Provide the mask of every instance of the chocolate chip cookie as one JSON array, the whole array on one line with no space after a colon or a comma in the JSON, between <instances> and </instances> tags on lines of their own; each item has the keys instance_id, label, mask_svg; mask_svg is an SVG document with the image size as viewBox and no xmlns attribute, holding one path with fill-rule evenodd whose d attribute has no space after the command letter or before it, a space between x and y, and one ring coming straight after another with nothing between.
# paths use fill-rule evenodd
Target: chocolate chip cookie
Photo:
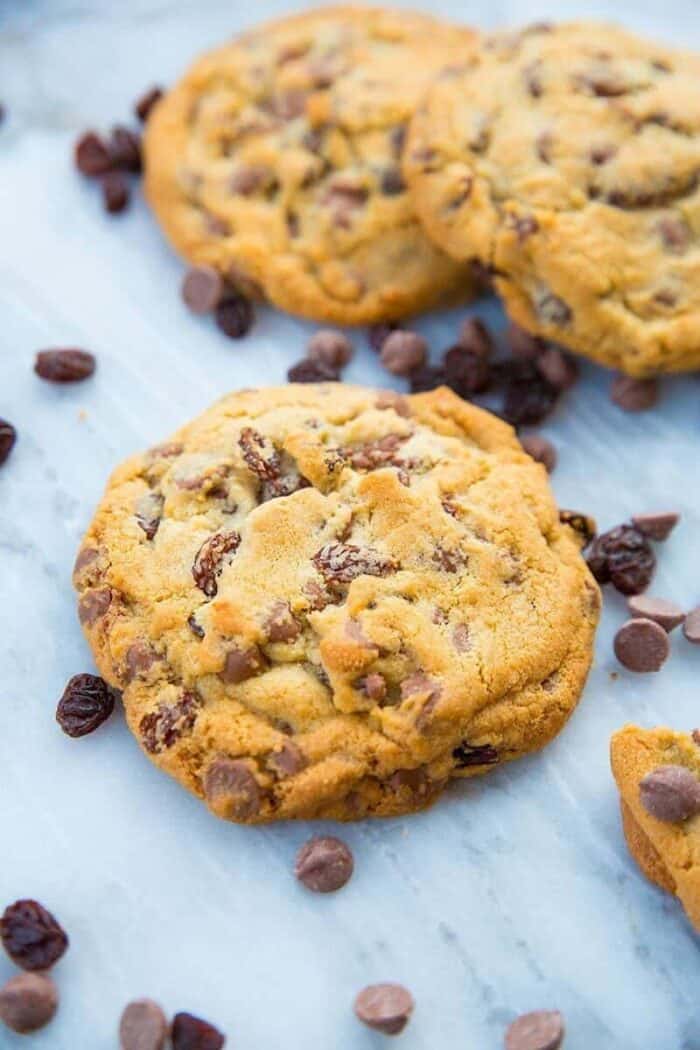
<instances>
[{"instance_id":1,"label":"chocolate chip cookie","mask_svg":"<svg viewBox=\"0 0 700 1050\"><path fill-rule=\"evenodd\" d=\"M513 319L527 329L634 376L697 369L700 365L700 99L700 57L648 42L613 26L578 23L557 26L537 25L518 33L488 37L461 69L451 69L438 80L412 124L404 165L418 212L436 242L460 261L475 257L492 270L496 287Z\"/></svg>"},{"instance_id":2,"label":"chocolate chip cookie","mask_svg":"<svg viewBox=\"0 0 700 1050\"><path fill-rule=\"evenodd\" d=\"M627 726L613 736L611 743L611 766L619 790L623 829L629 850L644 874L653 882L679 898L693 926L700 932L700 734L679 733L667 728L645 730L635 726Z\"/></svg>"},{"instance_id":3,"label":"chocolate chip cookie","mask_svg":"<svg viewBox=\"0 0 700 1050\"><path fill-rule=\"evenodd\" d=\"M400 168L407 123L423 90L437 71L472 48L473 32L410 12L342 7L318 10L266 25L201 58L182 81L153 108L145 136L146 193L167 236L185 259L214 267L247 294L261 293L282 309L321 321L354 324L391 320L429 307L446 298L463 297L471 289L471 268L450 259L428 239L416 218Z\"/></svg>"},{"instance_id":4,"label":"chocolate chip cookie","mask_svg":"<svg viewBox=\"0 0 700 1050\"><path fill-rule=\"evenodd\" d=\"M348 819L412 811L431 802L450 778L479 774L544 745L559 731L578 701L588 671L600 594L580 554L578 534L560 520L543 468L524 453L509 426L444 389L412 397L331 383L232 393L161 445L129 460L115 472L83 543L75 569L80 618L104 679L122 691L128 723L147 754L224 818L251 823L292 817Z\"/></svg>"}]
</instances>

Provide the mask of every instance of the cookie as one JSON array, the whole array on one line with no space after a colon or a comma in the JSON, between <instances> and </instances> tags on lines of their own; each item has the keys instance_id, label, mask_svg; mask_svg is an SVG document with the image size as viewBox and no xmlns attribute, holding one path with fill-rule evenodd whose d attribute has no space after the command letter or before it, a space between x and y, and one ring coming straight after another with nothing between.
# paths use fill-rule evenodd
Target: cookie
<instances>
[{"instance_id":1,"label":"cookie","mask_svg":"<svg viewBox=\"0 0 700 1050\"><path fill-rule=\"evenodd\" d=\"M115 472L83 543L75 569L80 618L104 679L122 691L128 723L147 754L224 818L253 823L291 817L349 819L406 812L426 806L452 777L480 774L549 742L577 704L589 666L600 595L580 554L577 533L561 523L543 468L524 453L509 426L444 389L411 397L333 383L232 393L161 445L129 460Z\"/></svg>"},{"instance_id":2,"label":"cookie","mask_svg":"<svg viewBox=\"0 0 700 1050\"><path fill-rule=\"evenodd\" d=\"M491 270L509 315L522 327L635 377L700 368L700 104L700 57L663 47L609 25L574 23L557 26L537 25L520 33L488 37L469 61L439 78L412 124L404 165L419 214L435 242L459 260L476 257Z\"/></svg>"},{"instance_id":3,"label":"cookie","mask_svg":"<svg viewBox=\"0 0 700 1050\"><path fill-rule=\"evenodd\" d=\"M614 734L611 743L611 766L620 794L623 829L629 850L644 874L653 882L678 897L695 929L700 932L700 814L678 821L662 820L652 815L640 794L640 784L650 773L668 766L678 766L687 769L700 780L700 737L663 728L647 730L631 725Z\"/></svg>"},{"instance_id":4,"label":"cookie","mask_svg":"<svg viewBox=\"0 0 700 1050\"><path fill-rule=\"evenodd\" d=\"M360 324L391 320L418 312L448 298L464 297L473 288L470 266L454 262L428 239L416 218L400 169L406 125L424 89L435 72L473 47L472 31L409 12L342 7L319 10L268 24L203 57L150 114L145 140L145 184L147 196L170 242L190 262L211 265L246 293L261 293L279 308L323 322Z\"/></svg>"}]
</instances>

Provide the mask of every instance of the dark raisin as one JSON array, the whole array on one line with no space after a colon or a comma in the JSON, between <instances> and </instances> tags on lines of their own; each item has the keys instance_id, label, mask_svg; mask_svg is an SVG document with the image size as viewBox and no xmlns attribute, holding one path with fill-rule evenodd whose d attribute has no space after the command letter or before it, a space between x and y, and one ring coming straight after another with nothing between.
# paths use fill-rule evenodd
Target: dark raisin
<instances>
[{"instance_id":1,"label":"dark raisin","mask_svg":"<svg viewBox=\"0 0 700 1050\"><path fill-rule=\"evenodd\" d=\"M173 1022L171 1035L173 1050L221 1050L225 1043L225 1037L209 1023L190 1014L181 1012L175 1015Z\"/></svg>"},{"instance_id":2,"label":"dark raisin","mask_svg":"<svg viewBox=\"0 0 700 1050\"><path fill-rule=\"evenodd\" d=\"M141 145L141 140L138 134L123 126L119 125L113 128L108 145L113 167L136 174L140 173L142 168Z\"/></svg>"},{"instance_id":3,"label":"dark raisin","mask_svg":"<svg viewBox=\"0 0 700 1050\"><path fill-rule=\"evenodd\" d=\"M134 106L134 110L138 118L143 122L147 120L155 104L160 100L164 93L162 88L155 86L147 91L143 96L138 99Z\"/></svg>"},{"instance_id":4,"label":"dark raisin","mask_svg":"<svg viewBox=\"0 0 700 1050\"><path fill-rule=\"evenodd\" d=\"M559 393L541 374L532 362L516 359L500 363L499 368L494 370L497 378L505 381L505 389L502 413L504 418L514 426L539 423L551 412L556 403Z\"/></svg>"},{"instance_id":5,"label":"dark raisin","mask_svg":"<svg viewBox=\"0 0 700 1050\"><path fill-rule=\"evenodd\" d=\"M225 558L236 551L240 543L240 535L234 531L226 533L216 533L203 543L198 552L193 563L192 572L196 585L210 598L215 596L218 588L217 579L222 570Z\"/></svg>"},{"instance_id":6,"label":"dark raisin","mask_svg":"<svg viewBox=\"0 0 700 1050\"><path fill-rule=\"evenodd\" d=\"M363 548L338 542L324 545L312 558L314 564L329 586L348 583L361 575L384 576L396 570L396 562L371 548Z\"/></svg>"},{"instance_id":7,"label":"dark raisin","mask_svg":"<svg viewBox=\"0 0 700 1050\"><path fill-rule=\"evenodd\" d=\"M272 443L251 427L246 427L241 432L238 443L245 461L250 470L262 480L273 480L279 477L281 464L279 454Z\"/></svg>"},{"instance_id":8,"label":"dark raisin","mask_svg":"<svg viewBox=\"0 0 700 1050\"><path fill-rule=\"evenodd\" d=\"M371 349L378 353L380 352L385 341L391 333L401 327L398 322L386 322L374 325L369 328L367 333L368 343Z\"/></svg>"},{"instance_id":9,"label":"dark raisin","mask_svg":"<svg viewBox=\"0 0 700 1050\"><path fill-rule=\"evenodd\" d=\"M485 357L471 351L460 345L456 345L446 352L443 363L445 383L460 396L466 398L475 393L482 392L487 389L490 381L490 366L488 361Z\"/></svg>"},{"instance_id":10,"label":"dark raisin","mask_svg":"<svg viewBox=\"0 0 700 1050\"><path fill-rule=\"evenodd\" d=\"M559 519L561 523L570 527L581 536L584 546L589 544L594 538L596 531L596 525L594 520L590 517L578 512L562 508L559 512Z\"/></svg>"},{"instance_id":11,"label":"dark raisin","mask_svg":"<svg viewBox=\"0 0 700 1050\"><path fill-rule=\"evenodd\" d=\"M200 639L204 638L205 634L204 628L198 623L194 612L190 614L187 620L187 625L195 636Z\"/></svg>"},{"instance_id":12,"label":"dark raisin","mask_svg":"<svg viewBox=\"0 0 700 1050\"><path fill-rule=\"evenodd\" d=\"M69 942L66 934L53 915L35 900L20 900L7 907L0 921L0 935L5 950L15 964L27 971L46 971L57 962L67 949Z\"/></svg>"},{"instance_id":13,"label":"dark raisin","mask_svg":"<svg viewBox=\"0 0 700 1050\"><path fill-rule=\"evenodd\" d=\"M110 171L102 177L102 195L103 205L106 211L111 214L116 214L125 210L129 203L130 197L130 191L125 176L119 171Z\"/></svg>"},{"instance_id":14,"label":"dark raisin","mask_svg":"<svg viewBox=\"0 0 700 1050\"><path fill-rule=\"evenodd\" d=\"M217 305L215 312L216 323L222 332L230 338L237 339L246 335L252 326L254 319L254 311L252 303L242 295L235 295L227 298Z\"/></svg>"},{"instance_id":15,"label":"dark raisin","mask_svg":"<svg viewBox=\"0 0 700 1050\"><path fill-rule=\"evenodd\" d=\"M620 592L627 595L633 595L641 593L647 588L653 576L656 564L655 554L646 537L633 525L623 524L597 537L590 546L586 559L590 569L597 581L602 584L609 582Z\"/></svg>"},{"instance_id":16,"label":"dark raisin","mask_svg":"<svg viewBox=\"0 0 700 1050\"><path fill-rule=\"evenodd\" d=\"M35 371L38 376L47 381L58 383L65 383L81 381L90 377L95 372L96 362L94 356L90 353L77 349L56 349L40 351L37 355L35 363Z\"/></svg>"},{"instance_id":17,"label":"dark raisin","mask_svg":"<svg viewBox=\"0 0 700 1050\"><path fill-rule=\"evenodd\" d=\"M149 753L156 754L168 749L174 745L184 733L188 732L194 727L201 701L197 695L189 691L184 691L179 701L172 705L161 703L156 711L144 716L141 720L139 727L144 746Z\"/></svg>"},{"instance_id":18,"label":"dark raisin","mask_svg":"<svg viewBox=\"0 0 700 1050\"><path fill-rule=\"evenodd\" d=\"M311 383L331 381L337 381L339 377L338 372L326 364L306 358L297 363L289 368L287 374L288 381L294 383Z\"/></svg>"},{"instance_id":19,"label":"dark raisin","mask_svg":"<svg viewBox=\"0 0 700 1050\"><path fill-rule=\"evenodd\" d=\"M390 196L399 195L405 191L406 187L400 169L394 166L385 169L381 177L381 191L383 195Z\"/></svg>"},{"instance_id":20,"label":"dark raisin","mask_svg":"<svg viewBox=\"0 0 700 1050\"><path fill-rule=\"evenodd\" d=\"M496 764L499 760L499 754L497 750L490 745L483 745L477 746L469 744L465 741L452 751L452 756L455 760L457 770L473 766Z\"/></svg>"},{"instance_id":21,"label":"dark raisin","mask_svg":"<svg viewBox=\"0 0 700 1050\"><path fill-rule=\"evenodd\" d=\"M114 709L115 699L113 691L101 677L86 673L73 676L69 681L57 706L56 719L64 732L75 739L90 734L109 718Z\"/></svg>"},{"instance_id":22,"label":"dark raisin","mask_svg":"<svg viewBox=\"0 0 700 1050\"><path fill-rule=\"evenodd\" d=\"M13 448L16 441L16 430L10 423L5 420L0 418L0 466L2 466L8 458Z\"/></svg>"},{"instance_id":23,"label":"dark raisin","mask_svg":"<svg viewBox=\"0 0 700 1050\"><path fill-rule=\"evenodd\" d=\"M425 364L411 372L409 378L410 392L417 393L431 391L444 384L446 380L444 369L441 367L429 364Z\"/></svg>"},{"instance_id":24,"label":"dark raisin","mask_svg":"<svg viewBox=\"0 0 700 1050\"><path fill-rule=\"evenodd\" d=\"M89 177L104 175L112 168L112 157L108 146L95 132L87 132L78 139L75 146L74 156L76 166L81 173Z\"/></svg>"}]
</instances>

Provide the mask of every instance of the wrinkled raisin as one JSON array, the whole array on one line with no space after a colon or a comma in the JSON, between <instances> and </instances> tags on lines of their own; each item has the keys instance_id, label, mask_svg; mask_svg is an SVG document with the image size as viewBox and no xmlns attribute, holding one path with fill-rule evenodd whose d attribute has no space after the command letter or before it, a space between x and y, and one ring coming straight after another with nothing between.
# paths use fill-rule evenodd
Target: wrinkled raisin
<instances>
[{"instance_id":1,"label":"wrinkled raisin","mask_svg":"<svg viewBox=\"0 0 700 1050\"><path fill-rule=\"evenodd\" d=\"M287 374L288 381L292 383L311 383L331 381L337 381L339 377L338 372L324 363L306 358L297 363L289 368Z\"/></svg>"},{"instance_id":2,"label":"wrinkled raisin","mask_svg":"<svg viewBox=\"0 0 700 1050\"><path fill-rule=\"evenodd\" d=\"M476 353L458 344L449 349L445 355L443 365L446 385L460 396L466 398L475 393L483 392L489 386L491 370L487 359L484 355Z\"/></svg>"},{"instance_id":3,"label":"wrinkled raisin","mask_svg":"<svg viewBox=\"0 0 700 1050\"><path fill-rule=\"evenodd\" d=\"M126 127L117 124L112 130L108 145L113 167L133 173L140 173L142 165L140 136Z\"/></svg>"},{"instance_id":4,"label":"wrinkled raisin","mask_svg":"<svg viewBox=\"0 0 700 1050\"><path fill-rule=\"evenodd\" d=\"M280 471L280 456L272 443L257 431L250 427L246 427L242 430L238 443L245 461L250 470L260 478L264 480L272 480L278 478Z\"/></svg>"},{"instance_id":5,"label":"wrinkled raisin","mask_svg":"<svg viewBox=\"0 0 700 1050\"><path fill-rule=\"evenodd\" d=\"M156 711L144 716L141 720L139 727L144 746L149 753L155 754L171 748L183 734L190 731L194 727L201 702L200 698L192 692L185 690L177 704L169 705L161 703Z\"/></svg>"},{"instance_id":6,"label":"wrinkled raisin","mask_svg":"<svg viewBox=\"0 0 700 1050\"><path fill-rule=\"evenodd\" d=\"M175 1015L173 1022L171 1035L173 1050L221 1050L225 1042L225 1037L215 1028L207 1022L187 1013L182 1012Z\"/></svg>"},{"instance_id":7,"label":"wrinkled raisin","mask_svg":"<svg viewBox=\"0 0 700 1050\"><path fill-rule=\"evenodd\" d=\"M163 89L157 86L154 86L138 99L134 106L134 110L139 119L143 122L147 121L152 109L155 105L163 96Z\"/></svg>"},{"instance_id":8,"label":"wrinkled raisin","mask_svg":"<svg viewBox=\"0 0 700 1050\"><path fill-rule=\"evenodd\" d=\"M314 564L329 586L348 583L361 575L384 576L397 569L394 561L371 548L363 548L338 542L324 545L312 558Z\"/></svg>"},{"instance_id":9,"label":"wrinkled raisin","mask_svg":"<svg viewBox=\"0 0 700 1050\"><path fill-rule=\"evenodd\" d=\"M113 711L115 703L114 693L101 677L90 674L78 674L70 679L57 706L56 718L63 731L74 739L90 734L109 718Z\"/></svg>"},{"instance_id":10,"label":"wrinkled raisin","mask_svg":"<svg viewBox=\"0 0 700 1050\"><path fill-rule=\"evenodd\" d=\"M380 352L385 341L392 332L397 330L400 326L398 322L387 322L374 325L369 328L367 333L368 343L371 349L378 353Z\"/></svg>"},{"instance_id":11,"label":"wrinkled raisin","mask_svg":"<svg viewBox=\"0 0 700 1050\"><path fill-rule=\"evenodd\" d=\"M482 745L478 746L470 745L465 741L452 751L452 756L455 760L457 770L472 766L496 764L499 760L499 754L497 750L490 745Z\"/></svg>"},{"instance_id":12,"label":"wrinkled raisin","mask_svg":"<svg viewBox=\"0 0 700 1050\"><path fill-rule=\"evenodd\" d=\"M200 548L193 563L192 572L195 583L210 599L216 595L218 588L217 579L221 572L226 556L235 552L240 544L240 535L234 531L226 533L216 533L204 542Z\"/></svg>"},{"instance_id":13,"label":"wrinkled raisin","mask_svg":"<svg viewBox=\"0 0 700 1050\"><path fill-rule=\"evenodd\" d=\"M443 368L429 364L424 364L411 372L409 378L410 392L417 393L431 391L445 383L445 373Z\"/></svg>"},{"instance_id":14,"label":"wrinkled raisin","mask_svg":"<svg viewBox=\"0 0 700 1050\"><path fill-rule=\"evenodd\" d=\"M500 363L496 373L498 379L504 381L505 389L502 412L504 418L514 426L539 423L551 412L557 400L559 392L545 379L531 362L517 359Z\"/></svg>"},{"instance_id":15,"label":"wrinkled raisin","mask_svg":"<svg viewBox=\"0 0 700 1050\"><path fill-rule=\"evenodd\" d=\"M107 144L94 132L88 131L79 138L75 145L74 156L76 166L82 174L91 177L102 175L109 171L112 166L112 157Z\"/></svg>"},{"instance_id":16,"label":"wrinkled raisin","mask_svg":"<svg viewBox=\"0 0 700 1050\"><path fill-rule=\"evenodd\" d=\"M7 460L14 446L16 439L16 430L10 423L5 420L0 418L0 467Z\"/></svg>"},{"instance_id":17,"label":"wrinkled raisin","mask_svg":"<svg viewBox=\"0 0 700 1050\"><path fill-rule=\"evenodd\" d=\"M218 304L215 310L215 318L217 325L224 334L230 338L238 339L246 335L252 326L254 319L254 309L252 303L242 295L235 295L227 298Z\"/></svg>"},{"instance_id":18,"label":"wrinkled raisin","mask_svg":"<svg viewBox=\"0 0 700 1050\"><path fill-rule=\"evenodd\" d=\"M35 900L20 900L7 907L0 921L0 935L4 948L14 963L26 971L43 971L49 969L61 958L69 944L68 937L53 915Z\"/></svg>"},{"instance_id":19,"label":"wrinkled raisin","mask_svg":"<svg viewBox=\"0 0 700 1050\"><path fill-rule=\"evenodd\" d=\"M562 508L559 512L559 519L561 523L570 527L581 536L584 546L588 545L594 538L596 531L596 524L593 518L578 512Z\"/></svg>"},{"instance_id":20,"label":"wrinkled raisin","mask_svg":"<svg viewBox=\"0 0 700 1050\"><path fill-rule=\"evenodd\" d=\"M85 351L70 348L45 350L38 353L36 358L35 369L36 374L45 380L57 383L65 383L81 381L86 379L94 373L96 365L95 359L93 355Z\"/></svg>"},{"instance_id":21,"label":"wrinkled raisin","mask_svg":"<svg viewBox=\"0 0 700 1050\"><path fill-rule=\"evenodd\" d=\"M647 539L638 529L631 525L623 524L597 537L592 543L587 556L587 561L590 569L597 581L602 584L611 582L616 589L627 596L642 593L648 586L654 573L656 562L655 554Z\"/></svg>"},{"instance_id":22,"label":"wrinkled raisin","mask_svg":"<svg viewBox=\"0 0 700 1050\"><path fill-rule=\"evenodd\" d=\"M129 186L124 175L119 171L112 171L105 174L102 179L102 197L104 209L111 214L117 214L125 210L129 203L130 197Z\"/></svg>"}]
</instances>

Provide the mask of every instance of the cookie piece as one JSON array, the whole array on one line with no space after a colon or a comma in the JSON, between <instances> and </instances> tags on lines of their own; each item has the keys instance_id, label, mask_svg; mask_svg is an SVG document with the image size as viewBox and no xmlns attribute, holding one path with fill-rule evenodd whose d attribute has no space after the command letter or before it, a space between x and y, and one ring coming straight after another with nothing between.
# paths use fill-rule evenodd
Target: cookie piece
<instances>
[{"instance_id":1,"label":"cookie piece","mask_svg":"<svg viewBox=\"0 0 700 1050\"><path fill-rule=\"evenodd\" d=\"M557 733L576 705L588 671L600 595L580 554L577 533L561 523L543 469L524 453L509 426L444 389L408 398L341 384L300 384L230 394L159 447L129 460L115 472L84 541L75 570L80 617L102 675L122 692L128 723L147 755L227 819L252 823L292 817L347 819L412 811L430 803L451 777L476 775L542 746Z\"/></svg>"},{"instance_id":2,"label":"cookie piece","mask_svg":"<svg viewBox=\"0 0 700 1050\"><path fill-rule=\"evenodd\" d=\"M247 294L257 290L282 309L323 322L365 324L416 313L446 298L464 297L472 287L471 268L453 261L430 241L416 218L400 169L407 122L430 79L441 68L470 51L475 37L469 30L406 11L341 7L318 10L271 23L244 35L200 59L178 85L153 109L145 137L145 188L149 200L169 240L184 257L197 264L213 266Z\"/></svg>"},{"instance_id":3,"label":"cookie piece","mask_svg":"<svg viewBox=\"0 0 700 1050\"><path fill-rule=\"evenodd\" d=\"M522 327L634 376L697 369L700 365L700 178L700 57L654 44L608 24L575 23L556 26L538 25L514 34L491 36L463 67L443 74L413 121L404 166L420 217L437 243L459 260L476 257L489 267L510 316Z\"/></svg>"},{"instance_id":4,"label":"cookie piece","mask_svg":"<svg viewBox=\"0 0 700 1050\"><path fill-rule=\"evenodd\" d=\"M672 822L658 819L651 814L640 798L640 784L644 777L661 767L680 766L687 769L700 779L700 744L691 734L676 732L665 727L647 730L631 725L614 734L611 741L611 766L620 794L623 829L630 852L647 878L679 898L693 926L700 932L700 814L683 821Z\"/></svg>"}]
</instances>

